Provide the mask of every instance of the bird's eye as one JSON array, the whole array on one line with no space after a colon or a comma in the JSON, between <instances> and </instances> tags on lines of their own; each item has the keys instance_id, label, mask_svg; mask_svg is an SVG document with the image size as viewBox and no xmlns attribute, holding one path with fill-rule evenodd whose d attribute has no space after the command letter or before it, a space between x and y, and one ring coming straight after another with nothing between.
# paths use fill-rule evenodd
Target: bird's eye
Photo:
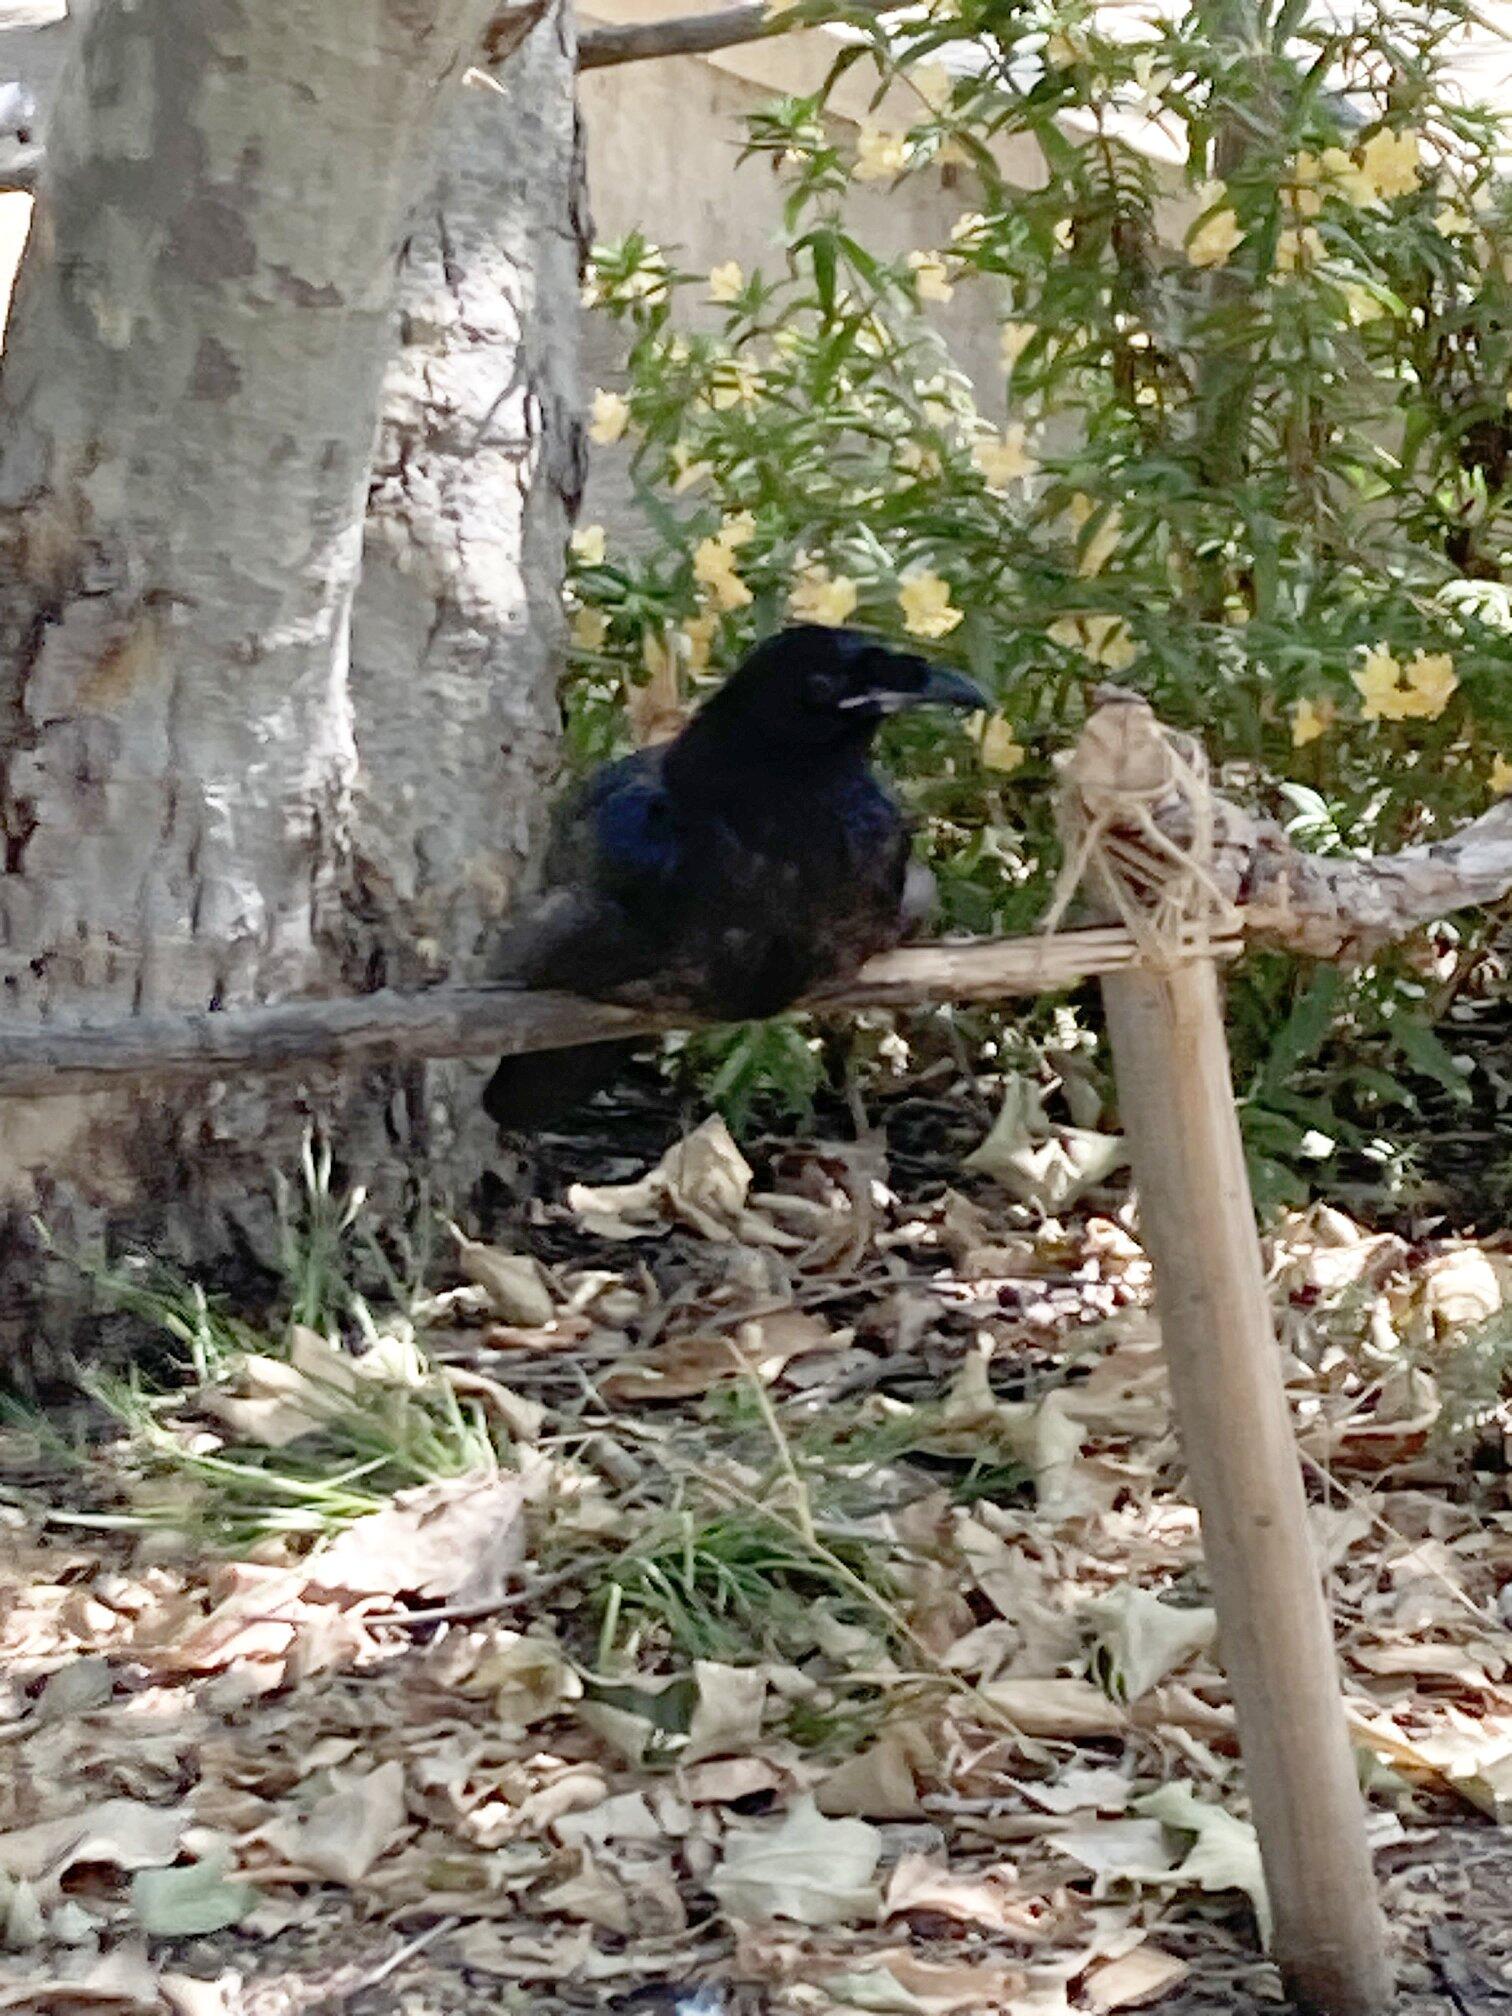
<instances>
[{"instance_id":1,"label":"bird's eye","mask_svg":"<svg viewBox=\"0 0 1512 2016\"><path fill-rule=\"evenodd\" d=\"M829 709L837 705L844 696L848 683L842 673L831 669L818 669L810 672L805 682L805 695L810 705L816 708Z\"/></svg>"}]
</instances>

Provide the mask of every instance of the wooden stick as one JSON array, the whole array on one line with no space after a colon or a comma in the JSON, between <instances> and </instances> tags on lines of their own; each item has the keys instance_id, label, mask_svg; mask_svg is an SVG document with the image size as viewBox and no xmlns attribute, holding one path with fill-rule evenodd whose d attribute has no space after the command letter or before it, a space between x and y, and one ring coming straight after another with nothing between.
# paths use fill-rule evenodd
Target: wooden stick
<instances>
[{"instance_id":1,"label":"wooden stick","mask_svg":"<svg viewBox=\"0 0 1512 2016\"><path fill-rule=\"evenodd\" d=\"M382 992L340 1000L299 1000L255 1008L159 1017L124 1017L108 1024L0 1024L0 1096L37 1096L105 1090L121 1079L201 1077L274 1070L304 1064L495 1056L558 1048L687 1024L694 1018L644 1012L565 995L497 987L438 988L414 994ZM895 1007L1057 992L1091 976L1131 967L1140 955L1134 939L1123 928L1102 926L1045 937L932 945L902 950L871 962L852 984L807 1003L814 1008Z\"/></svg>"},{"instance_id":2,"label":"wooden stick","mask_svg":"<svg viewBox=\"0 0 1512 2016\"><path fill-rule=\"evenodd\" d=\"M1157 1302L1178 1423L1201 1525L1258 1838L1275 1919L1275 1946L1287 1990L1301 2009L1323 2016L1376 2016L1391 2005L1393 1989L1333 1648L1273 1330L1236 1112L1216 972L1204 959L1165 972L1129 971L1102 982L1122 1113L1139 1194L1143 1238L1154 1264Z\"/></svg>"}]
</instances>

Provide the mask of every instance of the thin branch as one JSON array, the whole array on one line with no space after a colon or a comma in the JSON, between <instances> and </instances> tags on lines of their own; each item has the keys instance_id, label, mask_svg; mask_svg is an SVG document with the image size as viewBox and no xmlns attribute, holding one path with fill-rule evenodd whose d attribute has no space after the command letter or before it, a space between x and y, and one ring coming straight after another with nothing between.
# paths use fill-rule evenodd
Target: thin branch
<instances>
[{"instance_id":1,"label":"thin branch","mask_svg":"<svg viewBox=\"0 0 1512 2016\"><path fill-rule=\"evenodd\" d=\"M773 13L765 0L744 0L742 4L675 17L656 22L603 26L584 30L579 37L578 67L584 70L655 58L711 52L816 25L807 21L793 22L785 12ZM883 12L907 4L907 0L876 0L876 11Z\"/></svg>"},{"instance_id":2,"label":"thin branch","mask_svg":"<svg viewBox=\"0 0 1512 2016\"><path fill-rule=\"evenodd\" d=\"M783 15L771 15L765 0L749 0L745 3L652 22L608 25L584 29L579 37L578 68L584 70L669 56L705 53L753 41L784 30Z\"/></svg>"},{"instance_id":3,"label":"thin branch","mask_svg":"<svg viewBox=\"0 0 1512 2016\"><path fill-rule=\"evenodd\" d=\"M36 1096L104 1090L125 1078L205 1078L302 1066L384 1062L402 1058L466 1058L528 1053L688 1025L690 1018L602 1004L571 995L484 986L442 987L414 994L383 992L338 1000L299 1000L247 1009L160 1017L126 1018L95 1026L54 1023L0 1025L0 1096ZM1050 937L935 945L898 951L871 962L853 984L807 1004L828 1009L904 1006L1055 993L1097 974L1125 969L1140 957L1136 941L1122 928L1101 926Z\"/></svg>"}]
</instances>

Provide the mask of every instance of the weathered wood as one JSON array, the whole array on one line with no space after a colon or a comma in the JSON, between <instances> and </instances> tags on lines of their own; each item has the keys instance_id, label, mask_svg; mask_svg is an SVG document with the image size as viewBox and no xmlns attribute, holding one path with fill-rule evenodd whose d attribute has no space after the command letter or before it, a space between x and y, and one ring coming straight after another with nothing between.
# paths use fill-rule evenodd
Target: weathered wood
<instances>
[{"instance_id":1,"label":"weathered wood","mask_svg":"<svg viewBox=\"0 0 1512 2016\"><path fill-rule=\"evenodd\" d=\"M96 1090L125 1078L201 1077L264 1072L301 1064L515 1054L686 1024L688 1017L658 1016L570 996L497 987L437 988L416 993L378 992L356 998L288 1001L254 1009L160 1017L125 1018L95 1026L70 1021L0 1025L0 1096L35 1096ZM976 1000L1059 991L1088 977L1131 967L1139 952L1131 936L1120 928L1096 927L1049 937L945 944L902 950L871 962L852 985L820 998L814 1006L858 1008Z\"/></svg>"},{"instance_id":2,"label":"weathered wood","mask_svg":"<svg viewBox=\"0 0 1512 2016\"><path fill-rule=\"evenodd\" d=\"M1214 892L1240 909L1245 939L1305 957L1349 963L1369 958L1385 946L1463 908L1497 903L1512 890L1512 796L1503 797L1477 819L1450 833L1398 852L1366 858L1316 855L1295 847L1281 824L1215 793L1204 797L1203 812L1212 827L1204 864ZM1166 781L1166 789L1136 790L1131 802L1179 852L1193 845L1192 805L1168 759L1169 734L1143 699L1120 688L1104 688L1067 770L1086 802L1086 784L1111 787L1115 801L1128 784ZM1138 827L1115 814L1106 830L1104 846L1116 854L1122 841L1139 853L1144 844ZM1156 860L1156 881L1168 869ZM1136 865L1131 888L1141 880Z\"/></svg>"},{"instance_id":3,"label":"weathered wood","mask_svg":"<svg viewBox=\"0 0 1512 2016\"><path fill-rule=\"evenodd\" d=\"M1197 959L1165 972L1130 971L1103 980L1122 1115L1139 1193L1142 1236L1154 1263L1157 1303L1179 1428L1198 1511L1251 1799L1275 1920L1275 1946L1287 1988L1301 2009L1323 2016L1376 2016L1391 2005L1392 1986L1319 1568L1311 1546L1305 1499L1272 1323L1235 1107L1216 972L1210 962Z\"/></svg>"}]
</instances>

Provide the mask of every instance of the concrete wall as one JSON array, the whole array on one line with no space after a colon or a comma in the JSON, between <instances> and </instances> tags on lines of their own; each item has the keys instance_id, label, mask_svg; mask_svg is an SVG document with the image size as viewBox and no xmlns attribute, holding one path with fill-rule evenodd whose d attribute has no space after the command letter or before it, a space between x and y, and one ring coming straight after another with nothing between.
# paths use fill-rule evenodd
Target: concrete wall
<instances>
[{"instance_id":1,"label":"concrete wall","mask_svg":"<svg viewBox=\"0 0 1512 2016\"><path fill-rule=\"evenodd\" d=\"M699 273L733 258L745 269L781 270L783 182L766 156L739 161L748 116L783 90L813 91L838 45L809 34L729 53L725 58L676 57L587 72L579 79L594 235L611 240L637 228L662 245L674 264ZM860 242L886 255L947 244L956 218L975 206L970 178L950 168L919 171L897 186L857 186L847 210ZM996 284L984 278L959 286L953 302L929 310L949 339L956 363L970 374L985 412L1001 404L1002 375L999 357L1000 298ZM615 448L592 453L584 513L633 544L641 527L627 481L628 452ZM583 364L587 385L617 386L623 381L620 334L608 317L588 311ZM862 107L851 93L833 123L845 138L854 134ZM884 123L903 125L918 113L900 105L879 115Z\"/></svg>"}]
</instances>

